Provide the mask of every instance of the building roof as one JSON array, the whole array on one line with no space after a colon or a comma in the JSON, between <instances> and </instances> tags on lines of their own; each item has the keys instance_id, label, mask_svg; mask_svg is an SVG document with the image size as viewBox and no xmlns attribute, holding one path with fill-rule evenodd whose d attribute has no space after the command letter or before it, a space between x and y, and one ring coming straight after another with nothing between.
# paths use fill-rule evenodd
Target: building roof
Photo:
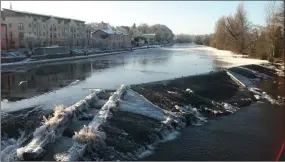
<instances>
[{"instance_id":1,"label":"building roof","mask_svg":"<svg viewBox=\"0 0 285 162\"><path fill-rule=\"evenodd\" d=\"M142 34L141 37L150 38L154 38L156 34L151 33L149 34Z\"/></svg>"},{"instance_id":2,"label":"building roof","mask_svg":"<svg viewBox=\"0 0 285 162\"><path fill-rule=\"evenodd\" d=\"M149 33L151 34L143 34L143 36L155 36L157 34L153 33Z\"/></svg>"},{"instance_id":3,"label":"building roof","mask_svg":"<svg viewBox=\"0 0 285 162\"><path fill-rule=\"evenodd\" d=\"M85 21L74 19L70 18L66 18L57 16L49 15L42 14L29 12L23 11L14 10L10 9L3 8L4 14L5 12L5 10L10 11L17 13L24 14L39 16L44 17L53 17L58 19L71 20L72 20L85 23ZM2 13L1 14L2 16Z\"/></svg>"},{"instance_id":4,"label":"building roof","mask_svg":"<svg viewBox=\"0 0 285 162\"><path fill-rule=\"evenodd\" d=\"M99 30L97 30L91 33L94 33L100 30L107 34L112 35L116 34L118 35L122 34L120 35L129 35L118 31L114 31L109 29L110 30L97 29Z\"/></svg>"}]
</instances>

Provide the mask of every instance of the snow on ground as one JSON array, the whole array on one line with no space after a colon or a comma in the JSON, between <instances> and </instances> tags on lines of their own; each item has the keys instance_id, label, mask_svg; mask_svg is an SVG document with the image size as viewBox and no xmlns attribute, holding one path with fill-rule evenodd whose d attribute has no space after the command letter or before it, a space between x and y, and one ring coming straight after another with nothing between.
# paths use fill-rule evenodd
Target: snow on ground
<instances>
[{"instance_id":1,"label":"snow on ground","mask_svg":"<svg viewBox=\"0 0 285 162\"><path fill-rule=\"evenodd\" d=\"M196 50L201 50L208 51L208 53L216 59L223 62L228 63L227 65L223 65L224 68L230 68L230 67L246 65L253 64L259 64L270 63L266 60L263 60L250 58L246 58L246 56L245 55L237 54L232 53L234 52L223 50L219 50L215 48L203 46L202 47L198 47L190 48Z\"/></svg>"}]
</instances>

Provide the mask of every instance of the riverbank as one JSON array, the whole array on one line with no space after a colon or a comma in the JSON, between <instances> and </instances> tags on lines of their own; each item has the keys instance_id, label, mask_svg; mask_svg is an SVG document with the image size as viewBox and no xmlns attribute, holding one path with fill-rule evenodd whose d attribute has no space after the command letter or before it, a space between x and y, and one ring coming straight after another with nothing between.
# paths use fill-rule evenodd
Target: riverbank
<instances>
[{"instance_id":1,"label":"riverbank","mask_svg":"<svg viewBox=\"0 0 285 162\"><path fill-rule=\"evenodd\" d=\"M52 59L38 60L34 61L30 59L27 59L19 62L7 63L1 63L1 67L4 72L6 68L25 66L31 65L44 64L52 63L57 62L67 61L84 59L97 57L104 56L119 54L130 52L129 50L118 50L120 51L105 52L93 54L91 54L84 56L79 56L60 58ZM135 47L131 49L133 50L138 50L154 48L158 48L161 46L145 46L141 47Z\"/></svg>"},{"instance_id":2,"label":"riverbank","mask_svg":"<svg viewBox=\"0 0 285 162\"><path fill-rule=\"evenodd\" d=\"M284 76L285 71L284 66L284 62L278 61L273 63L266 60L257 59L255 58L251 58L245 55L240 54L236 54L230 51L225 50L221 50L211 47L207 46L197 45L198 46L194 47L196 50L201 51L206 51L210 54L208 54L211 58L217 62L217 67L218 69L229 68L239 66L243 66L251 64L259 65L264 66L267 68L275 70L277 75L282 76ZM193 49L192 47L191 51Z\"/></svg>"}]
</instances>

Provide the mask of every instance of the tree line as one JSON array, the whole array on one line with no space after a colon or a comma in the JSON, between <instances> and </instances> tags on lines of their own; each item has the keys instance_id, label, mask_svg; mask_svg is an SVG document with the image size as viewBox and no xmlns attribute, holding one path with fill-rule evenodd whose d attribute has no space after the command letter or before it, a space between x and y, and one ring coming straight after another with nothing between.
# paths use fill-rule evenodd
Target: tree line
<instances>
[{"instance_id":1,"label":"tree line","mask_svg":"<svg viewBox=\"0 0 285 162\"><path fill-rule=\"evenodd\" d=\"M158 24L150 25L146 23L141 24L138 26L137 27L135 23L131 26L121 26L116 28L116 30L121 31L128 34L133 38L141 36L143 34L155 34L155 38L156 42L169 42L173 41L174 35L171 29L165 25L161 24Z\"/></svg>"},{"instance_id":2,"label":"tree line","mask_svg":"<svg viewBox=\"0 0 285 162\"><path fill-rule=\"evenodd\" d=\"M266 7L266 25L265 27L252 24L248 19L247 13L244 8L243 3L239 4L236 11L234 15L227 16L223 16L216 22L215 31L211 40L210 45L218 49L227 50L258 58L272 60L284 56L284 2L279 5L274 1L271 1Z\"/></svg>"},{"instance_id":3,"label":"tree line","mask_svg":"<svg viewBox=\"0 0 285 162\"><path fill-rule=\"evenodd\" d=\"M205 35L189 35L181 34L175 36L175 42L182 43L188 43L193 42L197 44L211 46L218 49L223 50L229 50L233 52L242 54L251 57L263 59L267 59L271 61L276 58L280 58L284 57L284 1L278 4L276 1L272 1L267 4L265 11L266 11L266 26L255 25L248 20L248 15L244 7L243 3L239 4L234 15L224 16L219 18L215 25L215 29L213 34Z\"/></svg>"},{"instance_id":4,"label":"tree line","mask_svg":"<svg viewBox=\"0 0 285 162\"><path fill-rule=\"evenodd\" d=\"M174 37L174 41L177 43L194 43L196 44L209 46L210 45L210 41L213 35L213 34L197 35L180 34L179 34Z\"/></svg>"}]
</instances>

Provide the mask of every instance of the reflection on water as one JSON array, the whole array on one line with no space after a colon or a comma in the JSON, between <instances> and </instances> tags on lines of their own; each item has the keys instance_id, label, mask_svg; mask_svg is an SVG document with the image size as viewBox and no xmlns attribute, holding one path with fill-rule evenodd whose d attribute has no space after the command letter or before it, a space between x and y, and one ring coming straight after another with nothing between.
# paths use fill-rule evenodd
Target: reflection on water
<instances>
[{"instance_id":1,"label":"reflection on water","mask_svg":"<svg viewBox=\"0 0 285 162\"><path fill-rule=\"evenodd\" d=\"M96 88L115 89L122 84L135 84L161 80L184 76L200 74L214 70L215 66L212 59L208 56L207 51L191 50L195 46L183 45L175 45L175 46L164 48L140 50L133 52L115 55L82 60L59 63L55 63L47 65L40 65L22 68L19 71L11 69L10 72L1 72L1 89L2 99L1 104L2 110L11 111L40 105L44 107L51 108L58 104L70 105L83 97L89 93L88 88Z\"/></svg>"},{"instance_id":2,"label":"reflection on water","mask_svg":"<svg viewBox=\"0 0 285 162\"><path fill-rule=\"evenodd\" d=\"M83 80L90 76L91 72L95 69L99 70L100 69L104 69L109 67L109 63L107 59L103 61L88 61L80 63L69 63L49 65L42 66L38 68L30 69L26 69L25 71L17 72L1 72L1 85L2 99L8 99L9 101L13 101L21 99L28 98L38 95L73 84Z\"/></svg>"}]
</instances>

